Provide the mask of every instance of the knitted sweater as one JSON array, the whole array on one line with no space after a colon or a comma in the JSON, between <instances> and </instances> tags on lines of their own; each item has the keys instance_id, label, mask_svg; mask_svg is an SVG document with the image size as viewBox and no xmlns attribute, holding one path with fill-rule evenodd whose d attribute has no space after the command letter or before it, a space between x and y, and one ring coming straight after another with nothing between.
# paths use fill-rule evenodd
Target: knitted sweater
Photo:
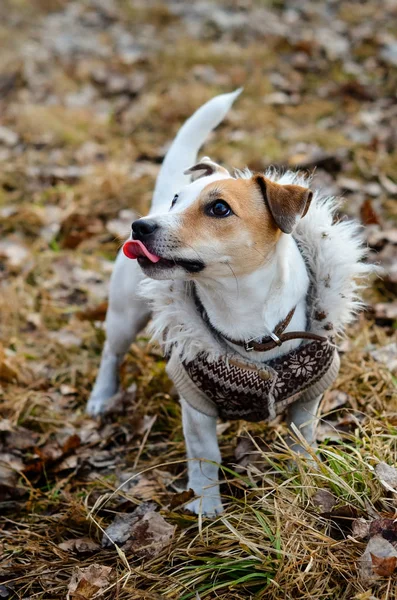
<instances>
[{"instance_id":1,"label":"knitted sweater","mask_svg":"<svg viewBox=\"0 0 397 600\"><path fill-rule=\"evenodd\" d=\"M257 421L266 420L280 414L285 407L300 398L305 401L313 399L321 394L332 384L338 373L339 367L339 356L332 344L326 341L312 341L280 357L256 366L242 363L242 358L237 362L224 356L214 361L209 361L205 352L190 361L181 362L177 346L171 353L167 366L167 372L174 383L180 395L192 406L199 411L210 416L218 416L226 420L243 419L249 421Z\"/></svg>"},{"instance_id":2,"label":"knitted sweater","mask_svg":"<svg viewBox=\"0 0 397 600\"><path fill-rule=\"evenodd\" d=\"M316 191L307 215L300 220L293 234L305 261L310 279L307 331L328 338L330 341L303 343L292 352L266 363L244 364L247 358L237 354L206 326L194 303L189 282L177 280L173 281L147 279L142 282L140 295L150 302L153 316L151 327L152 334L160 343L169 359L167 370L181 395L197 409L209 415L252 420L260 420L279 412L287 405L299 398L308 400L322 393L334 380L338 372L339 360L332 341L339 335L343 334L347 324L352 321L362 305L359 294L363 281L376 269L362 261L367 255L359 225L351 221L339 221L335 218L338 202ZM274 170L265 175L281 184L307 185L307 181L292 172L284 173L280 178ZM236 359L241 365L232 364ZM241 176L249 176L248 172Z\"/></svg>"}]
</instances>

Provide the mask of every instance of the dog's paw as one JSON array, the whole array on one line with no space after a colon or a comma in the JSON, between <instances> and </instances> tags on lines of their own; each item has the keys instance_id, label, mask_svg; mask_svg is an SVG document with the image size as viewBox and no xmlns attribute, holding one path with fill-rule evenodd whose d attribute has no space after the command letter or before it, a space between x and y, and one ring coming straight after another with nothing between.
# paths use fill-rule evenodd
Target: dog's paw
<instances>
[{"instance_id":1,"label":"dog's paw","mask_svg":"<svg viewBox=\"0 0 397 600\"><path fill-rule=\"evenodd\" d=\"M213 518L222 513L224 509L220 495L209 496L211 495L204 495L198 497L186 505L185 509L198 515L200 514L206 517Z\"/></svg>"},{"instance_id":2,"label":"dog's paw","mask_svg":"<svg viewBox=\"0 0 397 600\"><path fill-rule=\"evenodd\" d=\"M106 410L108 403L109 398L100 395L92 394L89 399L86 408L86 412L89 416L93 417L97 417L103 414Z\"/></svg>"}]
</instances>

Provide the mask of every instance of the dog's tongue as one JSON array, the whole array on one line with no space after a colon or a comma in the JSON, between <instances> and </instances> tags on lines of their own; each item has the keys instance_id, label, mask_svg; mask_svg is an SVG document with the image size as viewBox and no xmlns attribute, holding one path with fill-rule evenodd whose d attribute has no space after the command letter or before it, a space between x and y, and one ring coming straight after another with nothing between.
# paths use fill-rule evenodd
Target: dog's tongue
<instances>
[{"instance_id":1,"label":"dog's tongue","mask_svg":"<svg viewBox=\"0 0 397 600\"><path fill-rule=\"evenodd\" d=\"M136 259L139 257L144 256L148 258L151 262L156 263L160 260L160 257L150 252L141 241L135 240L130 240L125 242L123 246L123 251L126 256L131 259Z\"/></svg>"}]
</instances>

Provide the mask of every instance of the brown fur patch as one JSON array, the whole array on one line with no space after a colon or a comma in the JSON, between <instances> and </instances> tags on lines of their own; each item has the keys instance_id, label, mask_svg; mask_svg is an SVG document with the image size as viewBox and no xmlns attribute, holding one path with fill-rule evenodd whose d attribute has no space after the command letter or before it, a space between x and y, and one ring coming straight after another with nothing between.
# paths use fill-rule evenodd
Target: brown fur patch
<instances>
[{"instance_id":1,"label":"brown fur patch","mask_svg":"<svg viewBox=\"0 0 397 600\"><path fill-rule=\"evenodd\" d=\"M295 227L298 219L303 217L308 211L312 197L312 192L308 189L298 185L281 185L270 180L261 175L256 175L254 179L262 191L263 196L268 205L275 222L280 229L286 233L291 233Z\"/></svg>"},{"instance_id":2,"label":"brown fur patch","mask_svg":"<svg viewBox=\"0 0 397 600\"><path fill-rule=\"evenodd\" d=\"M183 243L198 250L202 246L211 247L220 255L233 257L230 262L236 275L252 272L261 266L268 258L281 234L280 230L276 225L263 198L259 187L253 179L227 179L208 184L202 191L194 203L181 213L181 226L178 232L178 238ZM218 198L228 203L235 215L224 218L216 218L208 216L204 208Z\"/></svg>"}]
</instances>

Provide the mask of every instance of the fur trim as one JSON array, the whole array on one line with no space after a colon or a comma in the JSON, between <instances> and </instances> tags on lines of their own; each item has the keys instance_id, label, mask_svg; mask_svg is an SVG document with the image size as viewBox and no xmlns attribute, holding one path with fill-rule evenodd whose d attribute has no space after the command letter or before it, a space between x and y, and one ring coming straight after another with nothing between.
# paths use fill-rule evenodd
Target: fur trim
<instances>
[{"instance_id":1,"label":"fur trim","mask_svg":"<svg viewBox=\"0 0 397 600\"><path fill-rule=\"evenodd\" d=\"M308 301L309 318L308 331L330 337L343 334L346 327L363 307L359 292L364 286L365 281L372 273L377 272L377 267L363 262L367 254L361 226L353 221L337 221L335 217L339 204L337 199L323 195L320 191L315 191L310 208L306 216L298 224L293 234L307 265L311 282L311 292ZM209 353L209 360L215 360L225 353L225 347L213 337L209 330L203 324L189 293L189 285L182 281L164 281L145 279L141 285L140 295L146 298L150 303L153 315L150 331L153 337L161 343L166 354L170 352L173 344L177 344L183 360L192 360L201 352ZM281 184L295 184L308 187L308 180L296 173L288 171L280 176L274 169L267 171L265 176ZM247 178L251 176L250 170L236 171L234 176Z\"/></svg>"},{"instance_id":2,"label":"fur trim","mask_svg":"<svg viewBox=\"0 0 397 600\"><path fill-rule=\"evenodd\" d=\"M199 354L204 351L208 354L208 358L210 362L217 359L226 352L226 348L219 343L204 324L195 306L190 293L190 284L183 281L154 280L146 278L141 282L139 294L149 301L152 312L152 319L148 329L153 338L160 343L166 355L170 354L173 346L177 344L181 360L191 361Z\"/></svg>"}]
</instances>

